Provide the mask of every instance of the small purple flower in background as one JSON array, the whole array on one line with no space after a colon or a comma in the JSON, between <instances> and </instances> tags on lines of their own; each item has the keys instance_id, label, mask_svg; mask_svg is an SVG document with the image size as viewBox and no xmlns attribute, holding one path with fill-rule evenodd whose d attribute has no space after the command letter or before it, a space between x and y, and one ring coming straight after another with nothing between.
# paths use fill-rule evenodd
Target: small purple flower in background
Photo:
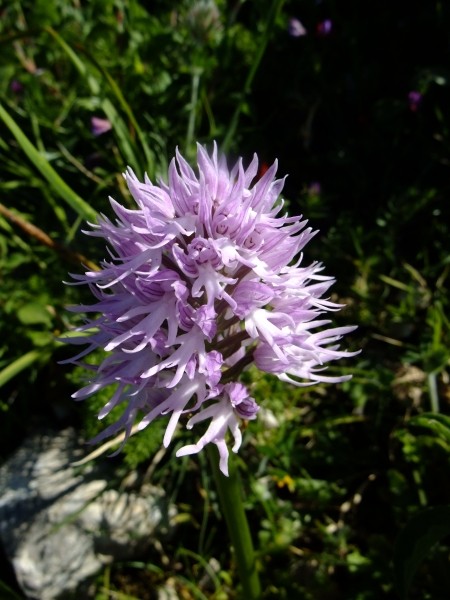
<instances>
[{"instance_id":1,"label":"small purple flower in background","mask_svg":"<svg viewBox=\"0 0 450 600\"><path fill-rule=\"evenodd\" d=\"M307 189L307 193L311 196L318 196L320 195L322 191L322 187L320 183L321 182L314 181L309 184L309 185Z\"/></svg>"},{"instance_id":2,"label":"small purple flower in background","mask_svg":"<svg viewBox=\"0 0 450 600\"><path fill-rule=\"evenodd\" d=\"M301 22L296 18L290 18L288 24L288 32L290 36L295 37L301 37L306 35L307 31Z\"/></svg>"},{"instance_id":3,"label":"small purple flower in background","mask_svg":"<svg viewBox=\"0 0 450 600\"><path fill-rule=\"evenodd\" d=\"M109 353L99 366L87 365L94 374L88 385L74 394L75 399L84 399L108 386L114 386L110 400L100 412L100 420L119 404L123 406L122 416L94 439L93 443L124 430L128 438L136 421L140 430L162 415L169 419L163 441L167 448L181 419L189 430L200 422L209 421L198 441L178 449L177 457L197 453L211 442L219 448L221 472L228 474L228 436L233 439L232 451L237 452L242 441L241 422L257 418L259 406L244 385L237 380L245 367L254 362L259 369L300 387L319 382L343 382L350 376L326 376L323 372L326 363L353 354L338 349L337 341L355 327L329 328L330 321L321 315L341 307L323 296L335 280L322 274L322 265L317 262L303 268L300 252L315 234L304 219L281 214L283 202L279 197L285 179L275 179L276 161L259 179L257 155L245 170L241 158L230 171L215 144L211 156L199 144L196 173L178 151L169 168L168 183L153 184L146 176L142 183L130 169L123 175L138 208L128 209L111 199L115 222L102 215L89 234L107 240L111 258L102 262L101 270L73 276L78 284L88 284L96 300L95 304L73 307L72 311L98 314L79 329L80 337L66 339L69 343L89 345L70 361L78 365L83 357L100 347Z\"/></svg>"},{"instance_id":4,"label":"small purple flower in background","mask_svg":"<svg viewBox=\"0 0 450 600\"><path fill-rule=\"evenodd\" d=\"M107 119L96 117L95 116L91 118L91 131L94 136L99 136L111 130L112 126L111 122Z\"/></svg>"},{"instance_id":5,"label":"small purple flower in background","mask_svg":"<svg viewBox=\"0 0 450 600\"><path fill-rule=\"evenodd\" d=\"M23 91L24 87L22 83L19 81L15 79L13 79L10 84L10 87L11 91L15 94L19 94Z\"/></svg>"},{"instance_id":6,"label":"small purple flower in background","mask_svg":"<svg viewBox=\"0 0 450 600\"><path fill-rule=\"evenodd\" d=\"M421 93L413 90L408 93L408 103L409 107L412 112L417 112L420 107L421 103L422 103L423 97Z\"/></svg>"},{"instance_id":7,"label":"small purple flower in background","mask_svg":"<svg viewBox=\"0 0 450 600\"><path fill-rule=\"evenodd\" d=\"M316 29L318 35L323 37L327 36L331 33L333 26L333 22L329 19L327 19L323 21L318 23Z\"/></svg>"}]
</instances>

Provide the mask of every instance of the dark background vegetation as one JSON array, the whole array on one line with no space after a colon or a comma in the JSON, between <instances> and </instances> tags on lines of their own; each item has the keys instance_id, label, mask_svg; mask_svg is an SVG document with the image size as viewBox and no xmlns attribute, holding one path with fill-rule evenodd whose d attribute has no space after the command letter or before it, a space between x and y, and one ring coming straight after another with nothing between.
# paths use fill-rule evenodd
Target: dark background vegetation
<instances>
[{"instance_id":1,"label":"dark background vegetation","mask_svg":"<svg viewBox=\"0 0 450 600\"><path fill-rule=\"evenodd\" d=\"M303 213L320 232L306 251L305 260L321 260L337 279L333 294L348 305L335 319L338 324L356 323L359 329L344 342L362 353L339 369L355 375L347 385L294 389L250 371L248 376L258 400L276 416L278 426L269 430L262 422L248 426L241 464L254 539L261 551L261 572L266 598L326 600L400 598L402 578L412 566L407 560L422 553L426 558L415 566L410 599L447 599L449 582L448 513L433 511L450 505L449 262L450 60L449 5L442 1L365 3L354 1L169 2L45 0L0 3L0 102L39 151L69 185L96 210L108 213L107 195L128 203L120 174L129 163L138 174L163 175L177 145L194 161L196 140L210 145L214 138L232 159L257 152L264 166L278 158L280 175L289 174L284 192L291 214ZM26 435L45 423L59 428L72 423L88 436L98 431L94 406L82 407L69 400L82 375L57 364L68 353L53 338L76 324L64 305L81 302L83 292L60 283L82 267L43 245L4 215L0 217L0 361L1 457L6 457ZM182 598L235 598L235 567L222 541L223 530L206 461L173 459L181 435L153 475L179 503L184 518L164 551L166 562L157 553L141 557L139 565L115 565L95 583L96 598L151 598L155 587L172 577ZM105 249L80 234L84 219L64 201L25 154L8 127L0 122L0 203L72 250L99 261ZM117 481L133 468L144 474L160 442L161 427L132 439L117 462ZM112 130L96 138L91 132L90 118L115 116ZM221 567L214 585L203 583L203 561L217 558ZM307 33L297 38L289 34L289 18L299 18ZM434 527L442 521L442 536L427 540L423 523ZM5 562L4 581L15 587ZM85 70L74 62L72 48Z\"/></svg>"}]
</instances>

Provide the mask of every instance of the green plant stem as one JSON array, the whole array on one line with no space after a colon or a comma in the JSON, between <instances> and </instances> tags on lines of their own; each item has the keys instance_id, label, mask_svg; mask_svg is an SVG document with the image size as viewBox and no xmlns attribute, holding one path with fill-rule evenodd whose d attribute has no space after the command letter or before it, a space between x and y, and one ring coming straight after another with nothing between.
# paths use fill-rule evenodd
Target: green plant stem
<instances>
[{"instance_id":1,"label":"green plant stem","mask_svg":"<svg viewBox=\"0 0 450 600\"><path fill-rule=\"evenodd\" d=\"M440 413L439 398L438 390L437 387L436 374L437 373L433 372L428 374L427 378L431 407L432 412L436 413Z\"/></svg>"},{"instance_id":2,"label":"green plant stem","mask_svg":"<svg viewBox=\"0 0 450 600\"><path fill-rule=\"evenodd\" d=\"M256 565L256 558L249 526L243 504L241 480L237 469L231 456L229 462L229 477L224 476L220 470L217 449L210 444L208 448L209 456L219 497L222 513L225 519L231 542L235 553L236 563L242 586L242 597L246 600L257 600L261 598L261 587Z\"/></svg>"},{"instance_id":3,"label":"green plant stem","mask_svg":"<svg viewBox=\"0 0 450 600\"><path fill-rule=\"evenodd\" d=\"M186 137L185 146L186 153L189 154L191 145L193 142L195 130L195 126L197 106L199 95L199 87L201 74L201 70L195 67L192 74L191 89L190 108L188 126Z\"/></svg>"},{"instance_id":4,"label":"green plant stem","mask_svg":"<svg viewBox=\"0 0 450 600\"><path fill-rule=\"evenodd\" d=\"M45 358L45 353L52 349L52 344L48 345L48 346L32 350L15 360L0 371L0 388L11 379L16 376L24 370L30 367L34 363Z\"/></svg>"}]
</instances>

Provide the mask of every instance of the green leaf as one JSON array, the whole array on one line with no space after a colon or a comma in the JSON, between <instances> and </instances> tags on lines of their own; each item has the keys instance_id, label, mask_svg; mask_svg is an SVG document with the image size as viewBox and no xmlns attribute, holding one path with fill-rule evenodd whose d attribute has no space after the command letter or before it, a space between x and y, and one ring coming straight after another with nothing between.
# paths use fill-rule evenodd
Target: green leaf
<instances>
[{"instance_id":1,"label":"green leaf","mask_svg":"<svg viewBox=\"0 0 450 600\"><path fill-rule=\"evenodd\" d=\"M48 347L53 344L54 336L52 332L48 331L39 331L29 328L26 332L26 336L30 339L34 347L45 348L43 347Z\"/></svg>"},{"instance_id":2,"label":"green leaf","mask_svg":"<svg viewBox=\"0 0 450 600\"><path fill-rule=\"evenodd\" d=\"M431 430L450 444L450 417L442 414L429 412L414 417L409 420L409 424L426 428Z\"/></svg>"},{"instance_id":3,"label":"green leaf","mask_svg":"<svg viewBox=\"0 0 450 600\"><path fill-rule=\"evenodd\" d=\"M26 304L19 308L17 312L17 316L21 323L25 325L44 325L50 328L52 320L49 312L46 307L41 304L37 302L31 302Z\"/></svg>"},{"instance_id":4,"label":"green leaf","mask_svg":"<svg viewBox=\"0 0 450 600\"><path fill-rule=\"evenodd\" d=\"M14 120L0 103L0 118L10 130L25 153L34 165L50 184L56 193L82 217L87 220L92 222L96 222L97 216L97 212L71 189L57 173L50 164L31 142Z\"/></svg>"},{"instance_id":5,"label":"green leaf","mask_svg":"<svg viewBox=\"0 0 450 600\"><path fill-rule=\"evenodd\" d=\"M395 579L400 597L404 600L408 597L408 592L416 572L420 564L435 544L450 534L450 506L441 506L426 509L414 516L405 527L400 534L395 545L393 558Z\"/></svg>"}]
</instances>

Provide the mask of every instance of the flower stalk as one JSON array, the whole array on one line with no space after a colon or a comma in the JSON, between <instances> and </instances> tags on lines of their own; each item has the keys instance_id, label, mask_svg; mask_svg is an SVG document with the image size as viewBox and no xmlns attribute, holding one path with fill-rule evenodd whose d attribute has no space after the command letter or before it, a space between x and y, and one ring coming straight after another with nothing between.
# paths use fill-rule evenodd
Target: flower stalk
<instances>
[{"instance_id":1,"label":"flower stalk","mask_svg":"<svg viewBox=\"0 0 450 600\"><path fill-rule=\"evenodd\" d=\"M241 479L234 460L229 460L229 476L225 477L219 467L218 452L209 444L208 453L215 481L222 513L227 525L229 535L235 554L236 564L242 587L242 597L246 600L258 600L261 596L261 587L254 548L249 526L243 503Z\"/></svg>"}]
</instances>

